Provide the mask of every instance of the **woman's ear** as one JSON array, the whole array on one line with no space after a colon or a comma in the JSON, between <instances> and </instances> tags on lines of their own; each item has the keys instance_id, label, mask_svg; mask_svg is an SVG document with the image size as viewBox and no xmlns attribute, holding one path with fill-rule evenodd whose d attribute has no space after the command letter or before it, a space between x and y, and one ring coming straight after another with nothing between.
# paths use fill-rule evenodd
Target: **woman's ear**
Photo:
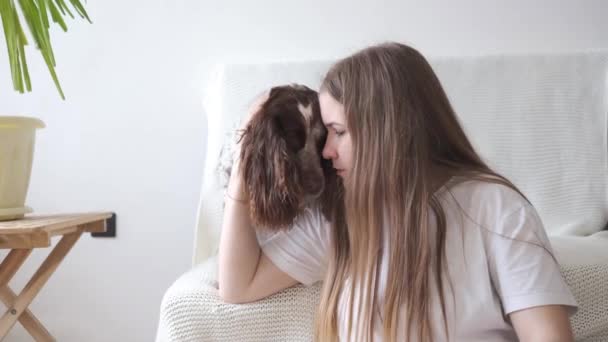
<instances>
[{"instance_id":1,"label":"woman's ear","mask_svg":"<svg viewBox=\"0 0 608 342\"><path fill-rule=\"evenodd\" d=\"M304 143L299 141L296 124L301 118L289 118L286 112L275 112L267 103L252 119L243 134L241 145L241 168L246 188L250 201L251 220L254 226L264 229L277 230L286 228L292 223L302 204L303 192L300 180L301 176L296 155L298 147Z\"/></svg>"}]
</instances>

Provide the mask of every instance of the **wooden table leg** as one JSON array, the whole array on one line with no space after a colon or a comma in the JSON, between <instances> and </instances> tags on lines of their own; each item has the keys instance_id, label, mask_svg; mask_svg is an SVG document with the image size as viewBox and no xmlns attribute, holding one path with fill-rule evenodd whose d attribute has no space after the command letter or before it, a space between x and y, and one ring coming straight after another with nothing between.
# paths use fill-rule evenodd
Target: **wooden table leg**
<instances>
[{"instance_id":1,"label":"wooden table leg","mask_svg":"<svg viewBox=\"0 0 608 342\"><path fill-rule=\"evenodd\" d=\"M80 229L76 232L64 235L26 285L21 292L15 299L12 306L8 310L0 319L0 340L4 338L15 323L49 279L63 259L75 244L82 234L82 230Z\"/></svg>"},{"instance_id":2,"label":"wooden table leg","mask_svg":"<svg viewBox=\"0 0 608 342\"><path fill-rule=\"evenodd\" d=\"M9 253L4 259L0 265L0 287L6 286L26 259L31 253L33 249L12 249Z\"/></svg>"},{"instance_id":3,"label":"wooden table leg","mask_svg":"<svg viewBox=\"0 0 608 342\"><path fill-rule=\"evenodd\" d=\"M22 265L25 260L31 253L32 249L15 249L10 251L3 261L0 265L0 299L8 308L12 307L16 297L12 290L8 287L8 283ZM19 321L36 341L55 341L51 335L33 315L30 311L26 309L23 314L19 317Z\"/></svg>"},{"instance_id":4,"label":"wooden table leg","mask_svg":"<svg viewBox=\"0 0 608 342\"><path fill-rule=\"evenodd\" d=\"M33 315L29 309L27 309L19 316L18 320L22 325L34 339L38 342L52 342L56 341L48 331L37 318ZM0 288L0 300L5 303L8 308L12 307L17 297L13 291L8 287Z\"/></svg>"}]
</instances>

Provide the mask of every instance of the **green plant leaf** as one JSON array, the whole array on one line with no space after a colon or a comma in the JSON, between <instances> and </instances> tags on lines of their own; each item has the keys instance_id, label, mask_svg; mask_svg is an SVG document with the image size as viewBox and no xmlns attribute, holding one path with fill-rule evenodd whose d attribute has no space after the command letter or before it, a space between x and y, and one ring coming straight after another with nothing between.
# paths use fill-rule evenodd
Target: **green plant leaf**
<instances>
[{"instance_id":1,"label":"green plant leaf","mask_svg":"<svg viewBox=\"0 0 608 342\"><path fill-rule=\"evenodd\" d=\"M24 44L19 44L19 55L21 60L22 72L23 78L25 82L26 90L30 93L32 89L31 87L31 83L28 69L25 57Z\"/></svg>"},{"instance_id":2,"label":"green plant leaf","mask_svg":"<svg viewBox=\"0 0 608 342\"><path fill-rule=\"evenodd\" d=\"M39 0L39 6L41 18L43 23L46 28L49 28L49 23L47 9L48 6L47 5L48 0Z\"/></svg>"},{"instance_id":3,"label":"green plant leaf","mask_svg":"<svg viewBox=\"0 0 608 342\"><path fill-rule=\"evenodd\" d=\"M86 19L89 23L93 23L92 22L89 17L88 14L85 9L81 2L78 0L70 0L70 2L77 12L81 17Z\"/></svg>"},{"instance_id":4,"label":"green plant leaf","mask_svg":"<svg viewBox=\"0 0 608 342\"><path fill-rule=\"evenodd\" d=\"M61 87L55 70L56 64L49 33L50 24L49 13L53 22L60 26L63 30L67 32L67 25L63 18L67 15L74 19L73 14L65 0L18 0L19 8L35 44L46 64L52 79L62 99L66 99ZM28 43L26 36L21 24L15 0L0 0L0 17L3 26L12 79L15 90L24 93L24 84L27 91L31 91L31 82L26 60L25 47ZM69 0L70 4L77 14L91 23L90 19L80 0Z\"/></svg>"},{"instance_id":5,"label":"green plant leaf","mask_svg":"<svg viewBox=\"0 0 608 342\"><path fill-rule=\"evenodd\" d=\"M66 26L64 19L63 21L62 13L58 10L58 6L56 5L51 1L48 2L50 13L51 11L51 16L54 22L60 25L61 28L65 31L67 31L67 24Z\"/></svg>"},{"instance_id":6,"label":"green plant leaf","mask_svg":"<svg viewBox=\"0 0 608 342\"><path fill-rule=\"evenodd\" d=\"M74 18L73 14L71 13L63 0L55 0L57 6L63 15L65 15L65 13L68 13L72 19L73 18Z\"/></svg>"},{"instance_id":7,"label":"green plant leaf","mask_svg":"<svg viewBox=\"0 0 608 342\"><path fill-rule=\"evenodd\" d=\"M20 49L18 47L21 38L17 29L18 18L13 3L9 0L0 0L0 17L2 20L10 66L13 83L15 90L23 93L23 84L22 77L23 73L21 72L19 54Z\"/></svg>"}]
</instances>

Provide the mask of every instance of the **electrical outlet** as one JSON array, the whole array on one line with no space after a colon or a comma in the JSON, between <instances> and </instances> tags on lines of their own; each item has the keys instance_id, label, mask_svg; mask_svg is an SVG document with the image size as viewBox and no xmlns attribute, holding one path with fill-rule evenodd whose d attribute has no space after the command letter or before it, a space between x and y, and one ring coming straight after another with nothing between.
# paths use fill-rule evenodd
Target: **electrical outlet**
<instances>
[{"instance_id":1,"label":"electrical outlet","mask_svg":"<svg viewBox=\"0 0 608 342\"><path fill-rule=\"evenodd\" d=\"M112 216L105 221L106 231L102 233L91 233L92 237L116 237L116 213L112 213Z\"/></svg>"}]
</instances>

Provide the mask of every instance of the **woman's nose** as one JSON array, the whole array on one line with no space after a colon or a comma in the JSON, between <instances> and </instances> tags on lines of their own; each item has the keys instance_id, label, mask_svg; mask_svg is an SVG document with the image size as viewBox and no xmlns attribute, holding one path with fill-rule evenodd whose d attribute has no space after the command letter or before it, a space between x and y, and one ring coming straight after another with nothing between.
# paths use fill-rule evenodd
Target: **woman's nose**
<instances>
[{"instance_id":1,"label":"woman's nose","mask_svg":"<svg viewBox=\"0 0 608 342\"><path fill-rule=\"evenodd\" d=\"M326 141L322 151L322 155L324 159L330 159L332 160L336 158L336 155L335 150L331 145L331 143L329 137Z\"/></svg>"}]
</instances>

